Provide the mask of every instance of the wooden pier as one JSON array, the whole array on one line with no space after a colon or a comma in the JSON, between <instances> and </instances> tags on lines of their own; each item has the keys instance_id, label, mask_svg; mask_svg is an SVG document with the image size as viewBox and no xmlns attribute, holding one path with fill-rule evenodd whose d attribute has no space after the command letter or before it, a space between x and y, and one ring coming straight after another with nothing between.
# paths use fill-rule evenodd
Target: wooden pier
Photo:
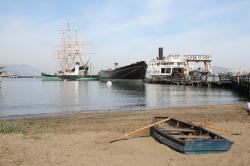
<instances>
[{"instance_id":1,"label":"wooden pier","mask_svg":"<svg viewBox=\"0 0 250 166\"><path fill-rule=\"evenodd\" d=\"M246 75L238 76L227 77L211 76L209 76L191 77L187 78L181 77L170 77L172 76L164 77L156 77L153 79L149 80L145 80L145 82L152 83L166 84L173 85L181 85L200 86L211 86L227 88L233 89L239 91L240 93L249 94L250 96L250 74Z\"/></svg>"},{"instance_id":2,"label":"wooden pier","mask_svg":"<svg viewBox=\"0 0 250 166\"><path fill-rule=\"evenodd\" d=\"M232 83L233 87L243 93L250 94L250 74L248 75L238 76L232 77Z\"/></svg>"}]
</instances>

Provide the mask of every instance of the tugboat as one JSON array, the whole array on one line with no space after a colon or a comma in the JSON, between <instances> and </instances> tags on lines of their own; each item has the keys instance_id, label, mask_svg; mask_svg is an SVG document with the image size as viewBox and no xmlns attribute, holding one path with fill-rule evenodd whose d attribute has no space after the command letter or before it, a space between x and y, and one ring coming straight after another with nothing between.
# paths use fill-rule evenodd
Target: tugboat
<instances>
[{"instance_id":1,"label":"tugboat","mask_svg":"<svg viewBox=\"0 0 250 166\"><path fill-rule=\"evenodd\" d=\"M94 54L95 53L85 52L81 52L80 49L83 45L93 44L95 43L89 42L80 42L78 39L78 30L72 29L69 22L67 20L66 24L65 22L66 28L60 32L62 32L62 40L58 47L57 53L59 65L59 69L57 73L51 74L42 73L41 76L42 80L94 80L98 80L98 76L96 75L90 75L89 72L90 74L91 65L89 64L89 60L85 61L81 58L84 55L90 54Z\"/></svg>"},{"instance_id":2,"label":"tugboat","mask_svg":"<svg viewBox=\"0 0 250 166\"><path fill-rule=\"evenodd\" d=\"M142 62L137 62L126 66L120 67L118 67L118 63L115 63L115 68L114 70L108 69L110 70L101 70L98 75L99 75L100 82L101 81L105 82L110 81L114 83L142 83L145 77L146 72L147 68L147 65L145 61L140 61Z\"/></svg>"}]
</instances>

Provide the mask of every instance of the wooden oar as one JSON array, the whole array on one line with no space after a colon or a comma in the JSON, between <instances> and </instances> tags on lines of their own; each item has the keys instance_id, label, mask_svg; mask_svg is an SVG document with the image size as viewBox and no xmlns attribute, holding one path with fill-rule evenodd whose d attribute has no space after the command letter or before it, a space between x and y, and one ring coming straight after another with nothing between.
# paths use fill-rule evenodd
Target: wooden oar
<instances>
[{"instance_id":1,"label":"wooden oar","mask_svg":"<svg viewBox=\"0 0 250 166\"><path fill-rule=\"evenodd\" d=\"M164 119L155 123L151 124L141 128L128 133L122 136L121 138L110 141L110 143L120 140L124 139L126 137L140 132L151 127L155 126L159 124L167 121L171 119L172 118L168 118Z\"/></svg>"},{"instance_id":2,"label":"wooden oar","mask_svg":"<svg viewBox=\"0 0 250 166\"><path fill-rule=\"evenodd\" d=\"M233 133L225 129L220 128L208 125L202 124L203 123L191 122L195 125L196 125L209 128L220 131L231 134L236 135L241 135L238 133Z\"/></svg>"},{"instance_id":3,"label":"wooden oar","mask_svg":"<svg viewBox=\"0 0 250 166\"><path fill-rule=\"evenodd\" d=\"M137 133L149 128L155 126L159 124L167 121L171 119L172 118L167 118L165 119L164 119L155 123L151 124L139 129L135 130L124 135L122 136L125 137L126 137Z\"/></svg>"},{"instance_id":4,"label":"wooden oar","mask_svg":"<svg viewBox=\"0 0 250 166\"><path fill-rule=\"evenodd\" d=\"M227 133L229 133L229 131L221 128L216 127L203 124L202 123L192 122L192 123L196 125L205 127L213 129Z\"/></svg>"}]
</instances>

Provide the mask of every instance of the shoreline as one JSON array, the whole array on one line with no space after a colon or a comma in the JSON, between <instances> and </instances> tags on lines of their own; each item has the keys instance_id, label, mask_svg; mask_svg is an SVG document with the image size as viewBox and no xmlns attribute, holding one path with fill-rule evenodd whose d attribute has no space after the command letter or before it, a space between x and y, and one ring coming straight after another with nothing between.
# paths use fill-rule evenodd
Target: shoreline
<instances>
[{"instance_id":1,"label":"shoreline","mask_svg":"<svg viewBox=\"0 0 250 166\"><path fill-rule=\"evenodd\" d=\"M198 107L218 106L235 105L243 105L247 102L245 101L239 101L238 103L230 104L220 104L202 105L189 105L177 106L161 108L155 108L137 109L133 110L129 109L121 110L118 111L109 109L101 110L85 110L74 112L69 112L51 113L32 114L22 115L17 115L3 116L1 117L0 115L0 121L5 120L11 120L24 119L39 118L43 118L61 116L79 115L84 114L99 114L114 113L118 113L129 112L127 113L134 112L142 112L147 111L162 110L179 108L183 108ZM94 112L91 112L92 111Z\"/></svg>"},{"instance_id":2,"label":"shoreline","mask_svg":"<svg viewBox=\"0 0 250 166\"><path fill-rule=\"evenodd\" d=\"M140 166L151 165L172 165L176 166L183 165L201 165L208 166L213 165L228 166L241 165L246 166L250 164L249 154L250 156L250 116L246 109L246 104L228 104L223 105L179 107L151 110L140 111L122 112L92 113L84 113L65 115L58 115L46 117L37 117L18 119L4 120L0 120L0 122L8 122L16 124L26 129L27 134L15 133L6 134L0 133L0 165L83 165L89 165L93 166L102 165L106 166L127 165L136 165ZM241 135L233 135L224 133L210 129L209 130L225 137L235 143L228 152L215 154L195 155L186 155L175 151L153 139L149 134L148 129L142 132L134 135L125 140L109 143L113 139L118 138L124 134L147 125L151 123L153 115L164 115L188 122L199 122L225 129L233 133L238 133Z\"/></svg>"}]
</instances>

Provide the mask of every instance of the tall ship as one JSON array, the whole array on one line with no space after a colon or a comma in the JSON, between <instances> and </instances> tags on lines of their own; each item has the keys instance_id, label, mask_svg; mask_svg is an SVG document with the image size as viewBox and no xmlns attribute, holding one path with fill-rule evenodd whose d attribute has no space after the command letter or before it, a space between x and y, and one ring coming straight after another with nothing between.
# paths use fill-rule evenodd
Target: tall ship
<instances>
[{"instance_id":1,"label":"tall ship","mask_svg":"<svg viewBox=\"0 0 250 166\"><path fill-rule=\"evenodd\" d=\"M146 62L148 66L145 80L149 82L153 80L162 79L166 79L170 80L177 77L183 77L184 73L184 64L183 60L181 56L176 54L171 54L167 56L168 57L163 56L163 48L159 48L159 53L158 57L155 58L157 59L150 60Z\"/></svg>"},{"instance_id":2,"label":"tall ship","mask_svg":"<svg viewBox=\"0 0 250 166\"><path fill-rule=\"evenodd\" d=\"M147 68L147 65L145 61L140 61L126 66L120 67L119 68L118 63L115 63L115 69L103 70L100 71L98 75L99 75L100 82L101 81L105 81L103 82L110 81L116 83L142 83L145 77L146 72Z\"/></svg>"},{"instance_id":3,"label":"tall ship","mask_svg":"<svg viewBox=\"0 0 250 166\"><path fill-rule=\"evenodd\" d=\"M75 29L71 28L71 24L67 21L65 24L65 29L61 30L62 36L61 41L58 46L57 48L58 68L58 72L56 73L50 74L42 73L41 76L42 80L98 80L98 76L96 75L92 75L90 74L91 70L91 65L88 58L88 60L87 61L86 57L82 57L90 54L95 54L91 52L82 52L81 50L83 46L87 45L94 44L93 42L81 42L79 39L79 34L77 29Z\"/></svg>"}]
</instances>

